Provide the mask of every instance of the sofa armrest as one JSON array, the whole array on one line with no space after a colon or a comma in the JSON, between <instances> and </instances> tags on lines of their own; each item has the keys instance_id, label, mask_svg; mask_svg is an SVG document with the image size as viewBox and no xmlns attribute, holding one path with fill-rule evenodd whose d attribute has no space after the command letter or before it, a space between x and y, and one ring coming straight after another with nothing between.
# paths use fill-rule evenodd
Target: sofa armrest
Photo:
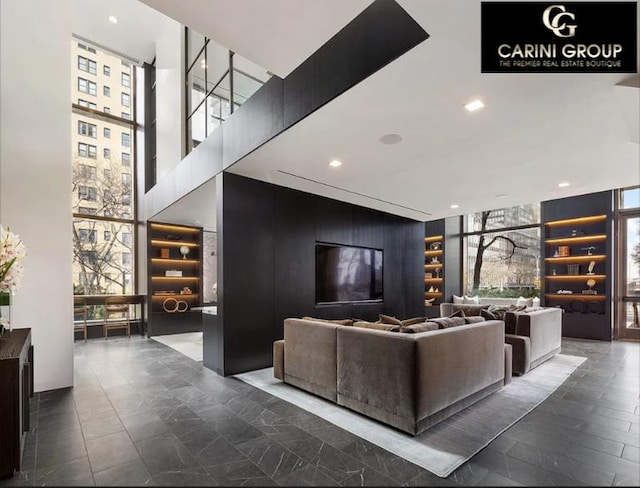
<instances>
[{"instance_id":1,"label":"sofa armrest","mask_svg":"<svg viewBox=\"0 0 640 488\"><path fill-rule=\"evenodd\" d=\"M458 326L419 334L416 335L418 368L417 401L416 413L418 421L456 403L461 400L498 382L502 385L504 380L504 321L491 320L478 323Z\"/></svg>"},{"instance_id":2,"label":"sofa armrest","mask_svg":"<svg viewBox=\"0 0 640 488\"><path fill-rule=\"evenodd\" d=\"M505 343L512 345L512 370L513 374L519 376L524 374L529 370L531 363L530 352L531 346L529 337L510 334L505 334L504 339Z\"/></svg>"},{"instance_id":3,"label":"sofa armrest","mask_svg":"<svg viewBox=\"0 0 640 488\"><path fill-rule=\"evenodd\" d=\"M531 362L535 364L537 360L544 358L559 351L561 347L562 329L562 309L558 308L546 308L546 309L525 313L518 314L515 334L529 337L531 342L531 349L530 354Z\"/></svg>"},{"instance_id":4,"label":"sofa armrest","mask_svg":"<svg viewBox=\"0 0 640 488\"><path fill-rule=\"evenodd\" d=\"M355 410L409 432L415 429L415 390L416 367L414 334L407 334L354 327L343 327L337 330L337 362L338 366L337 385L338 404Z\"/></svg>"},{"instance_id":5,"label":"sofa armrest","mask_svg":"<svg viewBox=\"0 0 640 488\"><path fill-rule=\"evenodd\" d=\"M336 398L336 329L343 326L335 324L290 318L284 320L284 338L286 346L284 350L284 378L285 382L306 390L335 402Z\"/></svg>"}]
</instances>

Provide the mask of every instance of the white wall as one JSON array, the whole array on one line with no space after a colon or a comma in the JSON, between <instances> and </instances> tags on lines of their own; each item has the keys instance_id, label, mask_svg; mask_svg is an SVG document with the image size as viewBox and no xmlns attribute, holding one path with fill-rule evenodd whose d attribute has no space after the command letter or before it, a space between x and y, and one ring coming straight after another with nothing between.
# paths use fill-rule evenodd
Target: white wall
<instances>
[{"instance_id":1,"label":"white wall","mask_svg":"<svg viewBox=\"0 0 640 488\"><path fill-rule=\"evenodd\" d=\"M28 250L22 285L14 297L13 316L15 327L31 327L35 356L35 390L41 391L71 386L73 382L72 249L71 166L70 44L71 36L70 0L0 0L0 222L20 235Z\"/></svg>"},{"instance_id":2,"label":"white wall","mask_svg":"<svg viewBox=\"0 0 640 488\"><path fill-rule=\"evenodd\" d=\"M157 181L161 180L173 168L179 163L183 156L183 120L184 116L183 87L183 57L184 48L183 33L184 27L172 20L167 20L163 31L156 41L156 121Z\"/></svg>"}]
</instances>

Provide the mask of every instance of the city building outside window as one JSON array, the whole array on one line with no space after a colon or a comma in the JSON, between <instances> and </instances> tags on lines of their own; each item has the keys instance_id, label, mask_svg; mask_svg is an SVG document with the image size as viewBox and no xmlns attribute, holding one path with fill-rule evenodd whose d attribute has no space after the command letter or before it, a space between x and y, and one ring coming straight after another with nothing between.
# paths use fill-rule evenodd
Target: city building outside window
<instances>
[{"instance_id":1,"label":"city building outside window","mask_svg":"<svg viewBox=\"0 0 640 488\"><path fill-rule=\"evenodd\" d=\"M126 87L130 87L130 76L128 73L124 73L124 71L121 75L121 82L122 86Z\"/></svg>"},{"instance_id":2,"label":"city building outside window","mask_svg":"<svg viewBox=\"0 0 640 488\"><path fill-rule=\"evenodd\" d=\"M540 297L540 204L536 203L507 208L489 210L467 215L465 222L465 294L476 295L487 297Z\"/></svg>"},{"instance_id":3,"label":"city building outside window","mask_svg":"<svg viewBox=\"0 0 640 488\"><path fill-rule=\"evenodd\" d=\"M131 175L135 174L134 141L132 134L136 127L135 112L126 121L109 115L112 111L118 114L130 108L134 99L135 77L139 69L116 55L102 48L93 48L72 38L72 57L79 60L75 75L78 81L71 88L73 100L78 100L78 104L72 107L72 118L78 129L77 133L72 133L73 158L71 162L73 170L73 261L74 293L95 295L135 293L135 267L136 243L135 220L135 182ZM127 76L121 78L129 83L120 90L122 98L114 100L110 95L113 81L108 82L112 66L120 66ZM97 319L101 318L101 307L90 307L89 318ZM102 66L102 72L93 82L81 73L96 74L97 64ZM98 105L102 106L105 115L96 115L87 109L97 110ZM96 97L94 104L81 97L83 93ZM84 137L92 137L93 144L86 144ZM86 56L86 52L93 52L91 61ZM79 56L88 59L86 63L80 60ZM127 147L127 153L122 152L122 146ZM120 139L111 135L122 134ZM121 175L130 174L128 178Z\"/></svg>"},{"instance_id":4,"label":"city building outside window","mask_svg":"<svg viewBox=\"0 0 640 488\"><path fill-rule=\"evenodd\" d=\"M80 77L78 77L78 91L94 96L96 96L97 91L97 87L96 83Z\"/></svg>"},{"instance_id":5,"label":"city building outside window","mask_svg":"<svg viewBox=\"0 0 640 488\"><path fill-rule=\"evenodd\" d=\"M78 69L89 73L95 75L96 73L97 66L95 61L89 59L82 56L78 56Z\"/></svg>"},{"instance_id":6,"label":"city building outside window","mask_svg":"<svg viewBox=\"0 0 640 488\"><path fill-rule=\"evenodd\" d=\"M78 105L79 105L86 108L97 109L97 105L95 103L87 101L83 99L78 99Z\"/></svg>"},{"instance_id":7,"label":"city building outside window","mask_svg":"<svg viewBox=\"0 0 640 488\"><path fill-rule=\"evenodd\" d=\"M130 114L127 112L122 112L121 114L122 118L129 120L130 118Z\"/></svg>"}]
</instances>

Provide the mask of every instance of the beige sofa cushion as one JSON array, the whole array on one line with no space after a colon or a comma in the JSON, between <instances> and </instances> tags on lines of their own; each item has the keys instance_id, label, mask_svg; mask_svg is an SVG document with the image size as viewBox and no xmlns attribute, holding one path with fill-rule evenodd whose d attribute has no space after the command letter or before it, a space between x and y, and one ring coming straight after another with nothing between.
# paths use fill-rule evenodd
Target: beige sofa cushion
<instances>
[{"instance_id":1,"label":"beige sofa cushion","mask_svg":"<svg viewBox=\"0 0 640 488\"><path fill-rule=\"evenodd\" d=\"M356 322L352 325L355 327L373 329L394 332L400 331L400 325L395 325L378 322L370 322L362 321L360 322Z\"/></svg>"},{"instance_id":2,"label":"beige sofa cushion","mask_svg":"<svg viewBox=\"0 0 640 488\"><path fill-rule=\"evenodd\" d=\"M425 322L419 323L406 326L403 326L400 331L404 333L417 333L430 331L439 329L439 324L431 321L427 321Z\"/></svg>"},{"instance_id":3,"label":"beige sofa cushion","mask_svg":"<svg viewBox=\"0 0 640 488\"><path fill-rule=\"evenodd\" d=\"M308 316L304 316L301 320L313 321L317 321L330 323L339 325L352 326L354 321L351 319L326 319L316 318Z\"/></svg>"}]
</instances>

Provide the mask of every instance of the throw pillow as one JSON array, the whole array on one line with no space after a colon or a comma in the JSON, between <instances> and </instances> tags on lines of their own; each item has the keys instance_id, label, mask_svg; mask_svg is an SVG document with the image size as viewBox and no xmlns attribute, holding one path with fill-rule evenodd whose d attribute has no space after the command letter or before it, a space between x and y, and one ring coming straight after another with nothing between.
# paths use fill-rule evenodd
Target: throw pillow
<instances>
[{"instance_id":1,"label":"throw pillow","mask_svg":"<svg viewBox=\"0 0 640 488\"><path fill-rule=\"evenodd\" d=\"M439 324L431 321L426 321L428 322L424 322L407 326L403 326L400 331L404 333L417 333L430 331L439 329Z\"/></svg>"},{"instance_id":2,"label":"throw pillow","mask_svg":"<svg viewBox=\"0 0 640 488\"><path fill-rule=\"evenodd\" d=\"M540 307L541 303L540 298L538 297L534 297L533 300L533 307Z\"/></svg>"},{"instance_id":3,"label":"throw pillow","mask_svg":"<svg viewBox=\"0 0 640 488\"><path fill-rule=\"evenodd\" d=\"M494 315L495 315L497 320L504 320L504 316L507 311L512 311L510 307L505 307L501 306L491 305L487 310L493 314Z\"/></svg>"},{"instance_id":4,"label":"throw pillow","mask_svg":"<svg viewBox=\"0 0 640 488\"><path fill-rule=\"evenodd\" d=\"M484 317L480 316L472 316L470 317L465 317L465 322L466 324L477 323L486 321L486 319Z\"/></svg>"},{"instance_id":5,"label":"throw pillow","mask_svg":"<svg viewBox=\"0 0 640 488\"><path fill-rule=\"evenodd\" d=\"M480 316L486 320L498 320L498 318L495 314L490 311L486 309L482 309L480 312Z\"/></svg>"},{"instance_id":6,"label":"throw pillow","mask_svg":"<svg viewBox=\"0 0 640 488\"><path fill-rule=\"evenodd\" d=\"M453 303L456 304L463 304L464 302L464 297L453 295Z\"/></svg>"},{"instance_id":7,"label":"throw pillow","mask_svg":"<svg viewBox=\"0 0 640 488\"><path fill-rule=\"evenodd\" d=\"M413 318L404 320L401 321L402 326L409 326L414 324L418 324L426 322L426 317L417 317Z\"/></svg>"},{"instance_id":8,"label":"throw pillow","mask_svg":"<svg viewBox=\"0 0 640 488\"><path fill-rule=\"evenodd\" d=\"M463 301L464 304L479 304L479 296L470 297L465 295Z\"/></svg>"},{"instance_id":9,"label":"throw pillow","mask_svg":"<svg viewBox=\"0 0 640 488\"><path fill-rule=\"evenodd\" d=\"M396 325L380 323L381 322L356 322L352 325L355 327L366 328L386 331L395 332L400 332L400 326Z\"/></svg>"},{"instance_id":10,"label":"throw pillow","mask_svg":"<svg viewBox=\"0 0 640 488\"><path fill-rule=\"evenodd\" d=\"M384 324L390 324L394 325L401 326L403 325L401 320L400 320L395 317L382 314L380 314L379 317L379 322L383 323Z\"/></svg>"},{"instance_id":11,"label":"throw pillow","mask_svg":"<svg viewBox=\"0 0 640 488\"><path fill-rule=\"evenodd\" d=\"M457 317L465 317L465 313L462 309L458 309L448 316L448 318Z\"/></svg>"},{"instance_id":12,"label":"throw pillow","mask_svg":"<svg viewBox=\"0 0 640 488\"><path fill-rule=\"evenodd\" d=\"M430 319L430 321L438 324L440 329L444 329L446 328L453 327L461 325L465 325L465 318L460 316L450 317L438 318Z\"/></svg>"},{"instance_id":13,"label":"throw pillow","mask_svg":"<svg viewBox=\"0 0 640 488\"><path fill-rule=\"evenodd\" d=\"M529 307L533 306L533 298L525 298L521 296L517 299L516 306L524 306L522 305Z\"/></svg>"},{"instance_id":14,"label":"throw pillow","mask_svg":"<svg viewBox=\"0 0 640 488\"><path fill-rule=\"evenodd\" d=\"M466 316L476 316L480 315L480 311L484 308L488 308L490 305L470 304L466 305L453 305L453 311L462 310Z\"/></svg>"},{"instance_id":15,"label":"throw pillow","mask_svg":"<svg viewBox=\"0 0 640 488\"><path fill-rule=\"evenodd\" d=\"M316 318L308 316L305 316L301 318L304 320L315 321L331 323L339 325L352 326L354 321L351 319L334 319L336 320L326 319Z\"/></svg>"}]
</instances>

